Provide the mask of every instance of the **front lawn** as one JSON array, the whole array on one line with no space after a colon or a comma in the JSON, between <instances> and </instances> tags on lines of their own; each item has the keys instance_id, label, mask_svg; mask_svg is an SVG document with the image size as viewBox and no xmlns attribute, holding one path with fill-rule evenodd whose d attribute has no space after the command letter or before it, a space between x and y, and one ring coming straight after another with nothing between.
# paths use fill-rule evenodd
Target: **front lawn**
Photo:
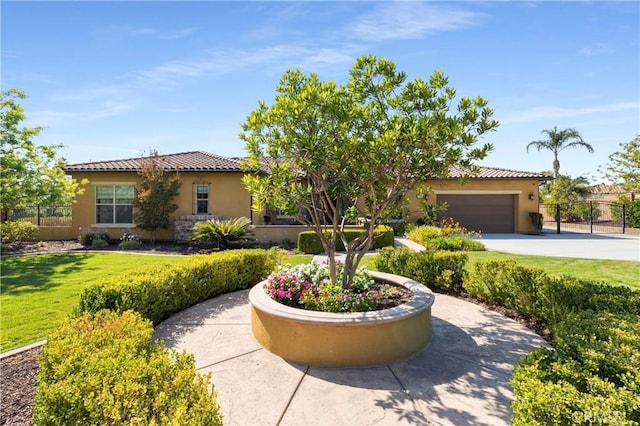
<instances>
[{"instance_id":1,"label":"front lawn","mask_svg":"<svg viewBox=\"0 0 640 426\"><path fill-rule=\"evenodd\" d=\"M179 256L153 255L118 253L63 253L53 254L7 257L2 259L2 278L0 288L0 353L44 339L48 333L55 329L59 322L72 312L79 300L79 295L85 286L108 275L120 274L146 265L174 263L184 257Z\"/></svg>"}]
</instances>

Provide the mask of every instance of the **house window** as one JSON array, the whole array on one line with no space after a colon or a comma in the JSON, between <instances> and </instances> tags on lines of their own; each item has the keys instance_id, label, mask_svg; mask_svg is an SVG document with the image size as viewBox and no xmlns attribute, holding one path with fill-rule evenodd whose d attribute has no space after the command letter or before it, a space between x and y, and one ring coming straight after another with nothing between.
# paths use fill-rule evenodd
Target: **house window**
<instances>
[{"instance_id":1,"label":"house window","mask_svg":"<svg viewBox=\"0 0 640 426\"><path fill-rule=\"evenodd\" d=\"M209 184L194 184L194 213L199 215L202 214L209 214Z\"/></svg>"},{"instance_id":2,"label":"house window","mask_svg":"<svg viewBox=\"0 0 640 426\"><path fill-rule=\"evenodd\" d=\"M101 185L96 187L96 223L101 224L133 224L133 206L135 189L133 185Z\"/></svg>"}]
</instances>

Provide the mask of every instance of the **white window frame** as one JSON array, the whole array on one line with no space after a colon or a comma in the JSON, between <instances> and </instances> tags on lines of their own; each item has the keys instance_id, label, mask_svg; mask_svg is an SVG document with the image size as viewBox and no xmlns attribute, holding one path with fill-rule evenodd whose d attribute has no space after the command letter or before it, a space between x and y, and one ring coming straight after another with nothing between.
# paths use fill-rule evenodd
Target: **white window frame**
<instances>
[{"instance_id":1,"label":"white window frame","mask_svg":"<svg viewBox=\"0 0 640 426\"><path fill-rule=\"evenodd\" d=\"M197 182L193 184L193 205L192 210L194 215L207 215L211 214L210 203L211 198L210 197L211 193L210 188L210 183ZM197 198L201 194L205 194L198 192L199 188L206 188L206 194L206 198ZM202 201L206 201L206 211L201 212L199 208L200 206L200 202L204 202Z\"/></svg>"}]
</instances>

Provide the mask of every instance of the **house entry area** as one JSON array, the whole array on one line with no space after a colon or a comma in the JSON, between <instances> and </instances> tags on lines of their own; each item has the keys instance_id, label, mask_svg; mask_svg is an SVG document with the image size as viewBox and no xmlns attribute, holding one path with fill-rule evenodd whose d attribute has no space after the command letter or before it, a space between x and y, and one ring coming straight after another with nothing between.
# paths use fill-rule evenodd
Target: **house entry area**
<instances>
[{"instance_id":1,"label":"house entry area","mask_svg":"<svg viewBox=\"0 0 640 426\"><path fill-rule=\"evenodd\" d=\"M439 214L438 219L451 218L469 230L478 231L482 233L515 233L515 194L437 194L437 203L446 202L448 206L447 210Z\"/></svg>"}]
</instances>

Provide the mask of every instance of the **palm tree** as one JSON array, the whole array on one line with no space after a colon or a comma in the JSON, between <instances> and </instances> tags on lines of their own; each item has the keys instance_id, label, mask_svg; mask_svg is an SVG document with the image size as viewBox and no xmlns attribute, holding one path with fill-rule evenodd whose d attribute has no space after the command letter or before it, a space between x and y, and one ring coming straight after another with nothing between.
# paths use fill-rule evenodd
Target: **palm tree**
<instances>
[{"instance_id":1,"label":"palm tree","mask_svg":"<svg viewBox=\"0 0 640 426\"><path fill-rule=\"evenodd\" d=\"M559 174L560 164L558 158L559 152L569 147L576 147L580 146L586 148L590 154L594 152L593 147L588 143L584 141L582 137L576 129L570 128L559 130L555 125L552 130L543 130L540 134L545 134L549 137L545 140L532 141L527 146L527 153L530 147L535 147L538 151L545 149L552 151L554 155L553 168L553 177L557 178Z\"/></svg>"}]
</instances>

